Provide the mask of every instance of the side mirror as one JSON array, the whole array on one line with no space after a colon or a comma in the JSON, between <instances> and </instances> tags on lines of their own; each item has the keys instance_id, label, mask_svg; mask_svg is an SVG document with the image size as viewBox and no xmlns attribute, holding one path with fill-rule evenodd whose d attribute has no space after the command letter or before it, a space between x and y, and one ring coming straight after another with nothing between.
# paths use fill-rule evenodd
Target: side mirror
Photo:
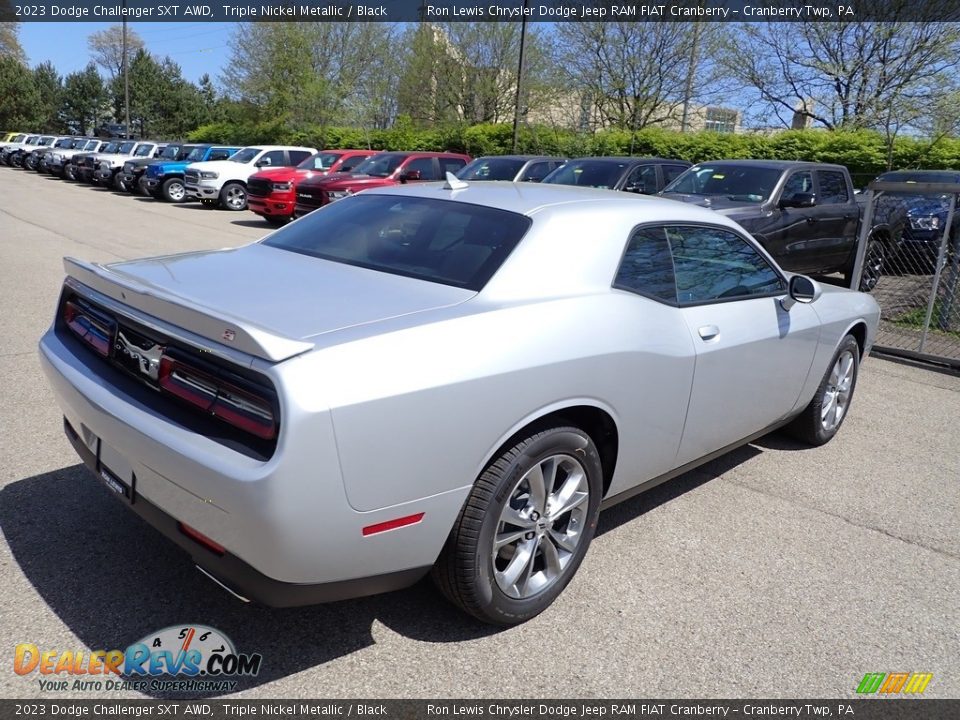
<instances>
[{"instance_id":1,"label":"side mirror","mask_svg":"<svg viewBox=\"0 0 960 720\"><path fill-rule=\"evenodd\" d=\"M258 161L255 164L256 167L262 167L271 166L272 162L270 158L263 158Z\"/></svg>"},{"instance_id":2,"label":"side mirror","mask_svg":"<svg viewBox=\"0 0 960 720\"><path fill-rule=\"evenodd\" d=\"M816 206L816 194L800 192L801 193L795 193L788 197L782 198L780 202L780 207L785 208L791 207L796 208L808 208Z\"/></svg>"},{"instance_id":3,"label":"side mirror","mask_svg":"<svg viewBox=\"0 0 960 720\"><path fill-rule=\"evenodd\" d=\"M421 172L418 170L408 170L400 173L399 179L401 182L416 181L421 180Z\"/></svg>"},{"instance_id":4,"label":"side mirror","mask_svg":"<svg viewBox=\"0 0 960 720\"><path fill-rule=\"evenodd\" d=\"M822 289L819 283L804 275L794 275L789 279L788 292L788 296L781 300L781 305L785 310L789 310L794 304L809 304L814 302L819 299L822 293Z\"/></svg>"}]
</instances>

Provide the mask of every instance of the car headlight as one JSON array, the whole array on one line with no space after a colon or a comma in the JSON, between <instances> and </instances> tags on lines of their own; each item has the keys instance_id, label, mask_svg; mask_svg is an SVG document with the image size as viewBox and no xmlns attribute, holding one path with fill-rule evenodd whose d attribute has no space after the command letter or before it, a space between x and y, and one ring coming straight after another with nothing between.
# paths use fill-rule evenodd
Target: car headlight
<instances>
[{"instance_id":1,"label":"car headlight","mask_svg":"<svg viewBox=\"0 0 960 720\"><path fill-rule=\"evenodd\" d=\"M288 191L292 189L292 182L277 182L271 183L271 187L273 191Z\"/></svg>"},{"instance_id":2,"label":"car headlight","mask_svg":"<svg viewBox=\"0 0 960 720\"><path fill-rule=\"evenodd\" d=\"M910 217L910 225L913 230L936 230L940 228L940 217L935 215L933 216Z\"/></svg>"},{"instance_id":3,"label":"car headlight","mask_svg":"<svg viewBox=\"0 0 960 720\"><path fill-rule=\"evenodd\" d=\"M204 179L217 179L219 175L217 172L209 171L202 171L199 176Z\"/></svg>"},{"instance_id":4,"label":"car headlight","mask_svg":"<svg viewBox=\"0 0 960 720\"><path fill-rule=\"evenodd\" d=\"M350 196L354 192L348 189L347 190L337 191L329 191L328 196L331 201L338 200Z\"/></svg>"}]
</instances>

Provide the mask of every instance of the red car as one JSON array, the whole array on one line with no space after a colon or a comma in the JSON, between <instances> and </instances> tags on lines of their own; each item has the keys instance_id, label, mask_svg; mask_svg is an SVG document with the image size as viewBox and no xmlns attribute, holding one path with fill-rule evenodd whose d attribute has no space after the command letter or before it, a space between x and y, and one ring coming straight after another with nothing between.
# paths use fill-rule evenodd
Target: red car
<instances>
[{"instance_id":1,"label":"red car","mask_svg":"<svg viewBox=\"0 0 960 720\"><path fill-rule=\"evenodd\" d=\"M472 160L470 156L456 153L438 152L383 152L367 159L351 173L330 174L323 177L314 177L299 182L297 187L295 216L299 217L333 201L366 189L414 182L442 180L447 172L456 173Z\"/></svg>"},{"instance_id":2,"label":"red car","mask_svg":"<svg viewBox=\"0 0 960 720\"><path fill-rule=\"evenodd\" d=\"M317 176L323 176L334 173L349 172L377 152L372 150L323 150L308 158L295 167L276 167L261 171L251 176L247 183L248 208L273 224L282 224L293 217L296 187L302 180Z\"/></svg>"}]
</instances>

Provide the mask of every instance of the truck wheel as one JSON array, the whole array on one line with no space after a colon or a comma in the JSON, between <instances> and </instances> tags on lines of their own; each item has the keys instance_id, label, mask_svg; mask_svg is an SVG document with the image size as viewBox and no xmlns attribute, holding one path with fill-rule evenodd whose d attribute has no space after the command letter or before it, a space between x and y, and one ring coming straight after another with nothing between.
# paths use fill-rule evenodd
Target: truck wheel
<instances>
[{"instance_id":1,"label":"truck wheel","mask_svg":"<svg viewBox=\"0 0 960 720\"><path fill-rule=\"evenodd\" d=\"M880 237L872 237L868 240L859 288L860 292L870 292L875 289L883 273L886 262L887 245ZM853 280L853 266L844 271L844 280L845 284L848 288Z\"/></svg>"},{"instance_id":2,"label":"truck wheel","mask_svg":"<svg viewBox=\"0 0 960 720\"><path fill-rule=\"evenodd\" d=\"M221 205L227 209L233 211L239 211L247 209L247 194L246 189L240 182L228 182L222 188L219 196Z\"/></svg>"},{"instance_id":3,"label":"truck wheel","mask_svg":"<svg viewBox=\"0 0 960 720\"><path fill-rule=\"evenodd\" d=\"M122 192L126 191L127 189L126 185L122 178L122 174L119 172L115 172L112 179L112 184L115 190Z\"/></svg>"},{"instance_id":4,"label":"truck wheel","mask_svg":"<svg viewBox=\"0 0 960 720\"><path fill-rule=\"evenodd\" d=\"M166 201L174 203L180 203L184 201L186 197L184 184L182 179L178 178L171 178L164 181L161 187L161 195Z\"/></svg>"}]
</instances>

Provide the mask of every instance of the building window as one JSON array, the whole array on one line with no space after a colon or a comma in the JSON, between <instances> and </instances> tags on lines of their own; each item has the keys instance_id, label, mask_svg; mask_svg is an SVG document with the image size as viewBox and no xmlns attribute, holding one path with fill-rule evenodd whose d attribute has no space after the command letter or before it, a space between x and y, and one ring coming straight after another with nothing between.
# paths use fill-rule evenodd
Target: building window
<instances>
[{"instance_id":1,"label":"building window","mask_svg":"<svg viewBox=\"0 0 960 720\"><path fill-rule=\"evenodd\" d=\"M735 110L713 107L707 107L706 112L705 130L722 133L735 133L737 128L738 112Z\"/></svg>"}]
</instances>

